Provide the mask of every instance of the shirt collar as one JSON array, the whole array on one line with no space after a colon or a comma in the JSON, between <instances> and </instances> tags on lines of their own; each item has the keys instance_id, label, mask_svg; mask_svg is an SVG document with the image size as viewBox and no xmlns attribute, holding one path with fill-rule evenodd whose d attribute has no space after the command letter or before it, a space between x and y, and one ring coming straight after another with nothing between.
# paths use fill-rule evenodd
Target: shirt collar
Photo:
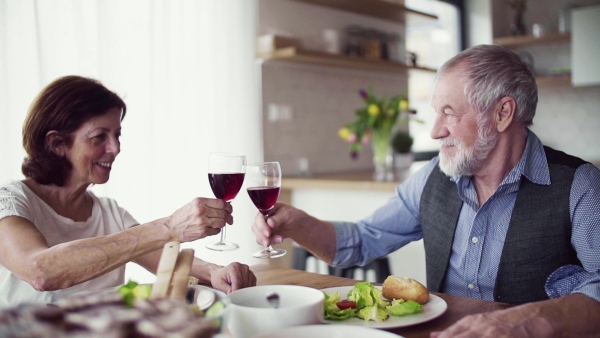
<instances>
[{"instance_id":1,"label":"shirt collar","mask_svg":"<svg viewBox=\"0 0 600 338\"><path fill-rule=\"evenodd\" d=\"M544 185L550 185L550 175L547 160L542 142L539 139L531 130L528 130L528 135L525 150L518 165L515 168L522 166L521 174L533 183Z\"/></svg>"}]
</instances>

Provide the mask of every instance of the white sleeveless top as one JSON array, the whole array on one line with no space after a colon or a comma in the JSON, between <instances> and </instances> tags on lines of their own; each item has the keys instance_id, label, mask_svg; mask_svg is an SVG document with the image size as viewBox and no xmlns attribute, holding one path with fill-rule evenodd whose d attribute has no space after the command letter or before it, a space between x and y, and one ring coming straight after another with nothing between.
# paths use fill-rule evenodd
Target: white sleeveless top
<instances>
[{"instance_id":1,"label":"white sleeveless top","mask_svg":"<svg viewBox=\"0 0 600 338\"><path fill-rule=\"evenodd\" d=\"M30 220L42 234L50 247L59 244L79 239L110 235L121 231L133 225L139 224L127 211L119 206L114 199L96 197L91 190L86 191L93 200L92 216L86 221L76 222L58 214L26 185L20 181L12 181L7 184L0 186L0 219L10 216L19 216ZM89 281L61 290L41 292L37 291L29 284L19 279L10 271L0 264L0 308L12 307L21 303L51 303L78 292L99 290L123 284L124 280L125 265Z\"/></svg>"}]
</instances>

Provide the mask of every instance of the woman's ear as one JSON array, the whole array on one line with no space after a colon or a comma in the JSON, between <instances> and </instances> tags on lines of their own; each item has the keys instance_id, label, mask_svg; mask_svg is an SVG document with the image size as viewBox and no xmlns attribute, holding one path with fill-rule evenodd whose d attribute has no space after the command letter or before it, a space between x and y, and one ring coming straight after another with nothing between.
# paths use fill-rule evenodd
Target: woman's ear
<instances>
[{"instance_id":1,"label":"woman's ear","mask_svg":"<svg viewBox=\"0 0 600 338\"><path fill-rule=\"evenodd\" d=\"M516 110L516 101L511 97L507 96L502 98L499 102L497 112L495 118L496 125L499 132L503 132L509 128L513 121Z\"/></svg>"},{"instance_id":2,"label":"woman's ear","mask_svg":"<svg viewBox=\"0 0 600 338\"><path fill-rule=\"evenodd\" d=\"M46 135L46 143L49 149L59 157L64 157L66 154L66 143L64 138L57 130L51 130Z\"/></svg>"}]
</instances>

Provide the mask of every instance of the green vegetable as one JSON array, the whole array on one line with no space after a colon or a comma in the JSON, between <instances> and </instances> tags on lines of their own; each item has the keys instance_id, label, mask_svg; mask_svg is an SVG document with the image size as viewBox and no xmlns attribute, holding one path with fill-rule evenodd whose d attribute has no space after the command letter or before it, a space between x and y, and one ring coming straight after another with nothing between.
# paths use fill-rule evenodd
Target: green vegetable
<instances>
[{"instance_id":1,"label":"green vegetable","mask_svg":"<svg viewBox=\"0 0 600 338\"><path fill-rule=\"evenodd\" d=\"M149 298L151 290L151 285L149 284L141 285L134 281L129 280L126 284L119 287L118 292L122 295L124 304L131 307L133 305L136 298L141 298L145 299Z\"/></svg>"},{"instance_id":2,"label":"green vegetable","mask_svg":"<svg viewBox=\"0 0 600 338\"><path fill-rule=\"evenodd\" d=\"M340 310L336 303L342 300L339 293L335 291L331 296L324 292L325 297L324 316L326 319L337 320L343 320L349 318L354 317L356 310L350 308L348 309Z\"/></svg>"},{"instance_id":3,"label":"green vegetable","mask_svg":"<svg viewBox=\"0 0 600 338\"><path fill-rule=\"evenodd\" d=\"M366 321L372 320L373 321L380 322L386 320L389 316L386 310L381 308L376 305L372 306L366 307L358 311L357 314L358 317L363 319Z\"/></svg>"},{"instance_id":4,"label":"green vegetable","mask_svg":"<svg viewBox=\"0 0 600 338\"><path fill-rule=\"evenodd\" d=\"M359 282L354 285L353 289L350 290L347 296L349 300L353 301L357 303L357 309L361 309L365 307L373 306L375 304L375 300L373 298L371 291L372 285L368 282Z\"/></svg>"},{"instance_id":5,"label":"green vegetable","mask_svg":"<svg viewBox=\"0 0 600 338\"><path fill-rule=\"evenodd\" d=\"M132 291L134 297L137 298L148 299L150 296L151 291L152 287L149 283L144 285L137 285Z\"/></svg>"},{"instance_id":6,"label":"green vegetable","mask_svg":"<svg viewBox=\"0 0 600 338\"><path fill-rule=\"evenodd\" d=\"M418 313L423 311L422 305L417 302L411 300L405 301L400 299L398 300L393 300L390 306L386 306L387 311L391 314L396 316L400 316L410 314Z\"/></svg>"},{"instance_id":7,"label":"green vegetable","mask_svg":"<svg viewBox=\"0 0 600 338\"><path fill-rule=\"evenodd\" d=\"M424 311L422 305L411 300L407 301L400 299L391 302L383 298L381 290L372 285L370 282L359 282L348 292L347 297L348 300L356 302L356 309L350 309L340 310L336 304L342 300L339 293L335 292L330 295L324 292L325 297L324 312L325 319L336 320L343 320L348 318L357 317L367 321L373 321L380 322L386 320L391 315L400 316Z\"/></svg>"},{"instance_id":8,"label":"green vegetable","mask_svg":"<svg viewBox=\"0 0 600 338\"><path fill-rule=\"evenodd\" d=\"M220 314L224 309L225 308L225 304L221 301L216 301L207 309L205 314L207 318L208 317L213 317Z\"/></svg>"}]
</instances>

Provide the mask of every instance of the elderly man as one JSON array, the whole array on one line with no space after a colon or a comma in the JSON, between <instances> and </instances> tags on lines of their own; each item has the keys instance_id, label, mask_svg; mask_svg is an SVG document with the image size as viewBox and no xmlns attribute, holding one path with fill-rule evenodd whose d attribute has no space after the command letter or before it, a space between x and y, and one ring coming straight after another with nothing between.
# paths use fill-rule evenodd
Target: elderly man
<instances>
[{"instance_id":1,"label":"elderly man","mask_svg":"<svg viewBox=\"0 0 600 338\"><path fill-rule=\"evenodd\" d=\"M537 86L531 71L513 52L499 46L483 45L468 49L446 62L439 71L432 103L437 117L430 136L441 141L440 155L396 188L396 195L369 217L356 223L321 221L289 205L278 204L266 223L262 217L256 217L253 230L260 245L278 244L288 236L328 263L341 266L362 265L396 250L411 241L424 239L427 270L427 285L430 290L461 296L510 303L519 305L506 310L466 317L445 331L431 336L448 337L459 335L483 337L535 337L599 335L600 328L600 170L590 163L544 146L530 129L537 105Z\"/></svg>"}]
</instances>

